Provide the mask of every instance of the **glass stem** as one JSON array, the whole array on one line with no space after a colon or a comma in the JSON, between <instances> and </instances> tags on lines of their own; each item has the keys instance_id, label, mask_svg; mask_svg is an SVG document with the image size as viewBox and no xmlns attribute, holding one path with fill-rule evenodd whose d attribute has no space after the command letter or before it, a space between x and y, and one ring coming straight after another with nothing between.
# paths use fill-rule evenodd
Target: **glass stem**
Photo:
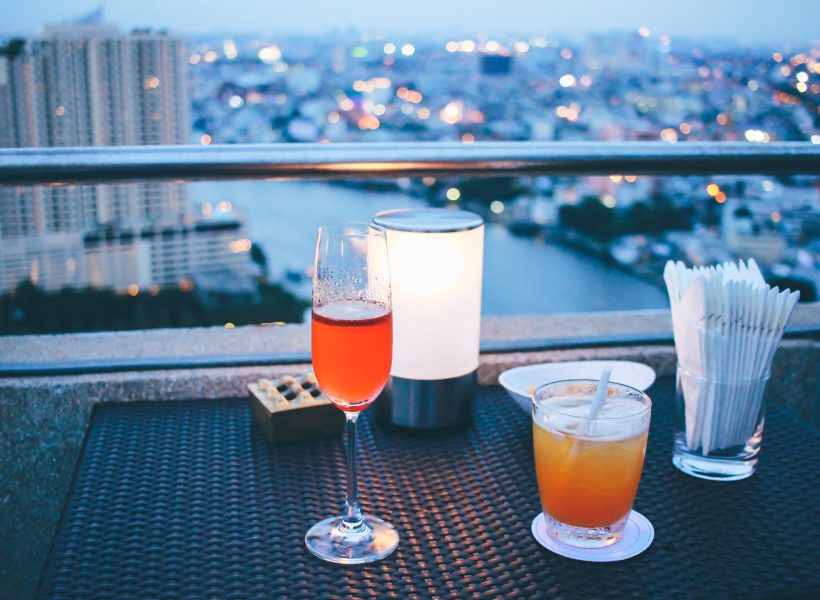
<instances>
[{"instance_id":1,"label":"glass stem","mask_svg":"<svg viewBox=\"0 0 820 600\"><path fill-rule=\"evenodd\" d=\"M356 424L359 414L358 412L346 412L347 475L347 491L342 526L346 531L356 531L363 529L363 522L358 493L356 449Z\"/></svg>"}]
</instances>

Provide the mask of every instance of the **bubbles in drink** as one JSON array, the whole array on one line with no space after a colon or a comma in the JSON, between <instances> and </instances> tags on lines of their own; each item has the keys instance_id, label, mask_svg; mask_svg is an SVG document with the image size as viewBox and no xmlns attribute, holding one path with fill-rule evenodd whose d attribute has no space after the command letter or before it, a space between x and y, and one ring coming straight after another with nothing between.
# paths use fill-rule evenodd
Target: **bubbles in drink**
<instances>
[{"instance_id":1,"label":"bubbles in drink","mask_svg":"<svg viewBox=\"0 0 820 600\"><path fill-rule=\"evenodd\" d=\"M314 307L314 313L327 319L347 321L357 321L376 318L385 315L390 311L380 304L371 301L351 300L340 300L317 306Z\"/></svg>"}]
</instances>

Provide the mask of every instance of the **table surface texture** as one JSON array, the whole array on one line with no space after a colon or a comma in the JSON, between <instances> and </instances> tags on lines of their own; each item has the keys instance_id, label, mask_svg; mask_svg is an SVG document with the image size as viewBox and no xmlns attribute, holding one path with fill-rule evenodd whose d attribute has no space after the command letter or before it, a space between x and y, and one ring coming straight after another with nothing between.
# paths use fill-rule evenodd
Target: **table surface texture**
<instances>
[{"instance_id":1,"label":"table surface texture","mask_svg":"<svg viewBox=\"0 0 820 600\"><path fill-rule=\"evenodd\" d=\"M622 562L601 564L571 561L539 547L529 529L540 509L534 473L530 418L497 387L482 387L476 400L474 424L465 430L435 435L397 431L374 422L371 410L364 413L359 426L360 493L365 511L393 522L402 537L396 553L379 563L353 567L325 564L304 548L304 533L315 521L339 513L344 493L345 458L341 438L272 447L253 423L248 399L202 400L101 404L94 412L82 454L40 586L40 598L194 597L198 598L433 597L579 598L594 597L820 597L820 434L780 406L769 406L760 463L754 477L735 483L701 481L681 473L671 463L674 411L674 382L663 378L650 389L653 411L646 461L635 507L655 525L655 541L645 553Z\"/></svg>"}]
</instances>

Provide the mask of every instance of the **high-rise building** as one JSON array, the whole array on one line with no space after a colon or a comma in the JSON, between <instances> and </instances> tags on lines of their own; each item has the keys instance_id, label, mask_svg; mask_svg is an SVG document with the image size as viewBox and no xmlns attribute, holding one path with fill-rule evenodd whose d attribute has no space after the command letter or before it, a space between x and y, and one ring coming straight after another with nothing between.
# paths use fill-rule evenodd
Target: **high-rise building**
<instances>
[{"instance_id":1,"label":"high-rise building","mask_svg":"<svg viewBox=\"0 0 820 600\"><path fill-rule=\"evenodd\" d=\"M88 286L125 289L132 285L167 285L189 280L200 272L230 270L246 275L250 268L244 242L244 227L238 219L215 227L200 227L185 185L163 183L121 185L0 188L0 292L8 292L27 279L46 290ZM98 146L180 144L189 142L190 126L187 62L183 40L166 34L143 31L123 34L113 27L91 24L47 28L40 37L12 41L0 50L0 147ZM177 238L185 243L168 243Z\"/></svg>"}]
</instances>

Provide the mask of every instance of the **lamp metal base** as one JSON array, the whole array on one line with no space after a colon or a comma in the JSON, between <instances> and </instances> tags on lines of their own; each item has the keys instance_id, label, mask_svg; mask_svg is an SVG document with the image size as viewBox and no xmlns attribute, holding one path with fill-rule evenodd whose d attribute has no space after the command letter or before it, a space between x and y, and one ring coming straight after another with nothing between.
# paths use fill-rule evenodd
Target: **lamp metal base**
<instances>
[{"instance_id":1,"label":"lamp metal base","mask_svg":"<svg viewBox=\"0 0 820 600\"><path fill-rule=\"evenodd\" d=\"M472 422L473 412L473 405L477 384L477 370L461 376L439 380L420 380L391 376L384 390L375 403L377 418L382 422L407 428L430 430L452 428L466 425Z\"/></svg>"}]
</instances>

